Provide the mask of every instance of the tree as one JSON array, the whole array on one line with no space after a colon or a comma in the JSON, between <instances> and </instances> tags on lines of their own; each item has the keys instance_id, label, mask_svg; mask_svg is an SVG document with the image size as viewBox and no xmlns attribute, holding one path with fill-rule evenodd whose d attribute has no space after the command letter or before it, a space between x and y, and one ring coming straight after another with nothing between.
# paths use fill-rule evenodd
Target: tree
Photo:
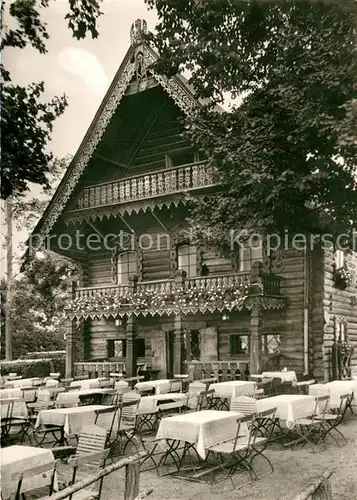
<instances>
[{"instance_id":1,"label":"tree","mask_svg":"<svg viewBox=\"0 0 357 500\"><path fill-rule=\"evenodd\" d=\"M44 89L44 82L33 83L25 87L12 84L9 72L1 65L4 83L2 87L2 111L1 122L3 142L2 149L1 199L6 199L14 192L20 193L28 191L28 182L36 183L42 185L48 185L48 167L53 158L52 154L46 150L49 142L54 120L62 114L67 104L66 96L56 97L46 104L41 100ZM0 47L1 51L9 47L22 49L30 45L41 53L46 53L46 47L45 43L49 36L46 26L40 19L41 9L49 6L49 0L15 0L10 3L8 15L12 23L17 25L16 29L1 25L3 35ZM88 31L95 39L98 35L96 25L97 19L100 15L100 2L95 0L68 0L69 10L65 17L68 21L69 28L77 39L84 38ZM5 1L1 0L1 7L2 20L4 19Z\"/></svg>"},{"instance_id":2,"label":"tree","mask_svg":"<svg viewBox=\"0 0 357 500\"><path fill-rule=\"evenodd\" d=\"M159 18L156 35L149 36L161 55L155 69L168 75L187 70L191 73L190 81L200 98L209 98L212 102L187 120L187 132L192 142L216 164L219 176L226 182L226 189L210 199L193 201L192 223L219 245L230 245L232 230L293 232L332 233L350 231L357 218L356 141L357 63L356 40L357 6L355 0L302 0L298 2L261 0L219 2L212 0L169 2L165 0L146 0L150 7L156 7ZM233 99L240 98L240 103L233 101L230 111L216 108L227 96Z\"/></svg>"},{"instance_id":3,"label":"tree","mask_svg":"<svg viewBox=\"0 0 357 500\"><path fill-rule=\"evenodd\" d=\"M19 320L24 314L31 317L30 311L33 310L33 305L27 308L18 314L15 306L19 299L15 293L22 295L21 285L24 281L24 276L21 277L19 282L13 272L14 257L13 246L13 225L15 224L18 230L24 228L31 230L43 212L47 204L69 163L69 157L62 159L56 159L49 164L48 169L50 174L49 181L43 188L40 198L31 198L25 197L24 193L15 193L7 198L5 202L6 241L6 265L7 269L6 278L6 294L4 327L5 335L5 356L7 360L11 360L13 355L12 349L14 324L19 326ZM53 272L52 283L50 287L47 285L49 290L56 289L59 285L58 278L65 273L65 269L58 263L53 262L52 268ZM32 274L32 292L35 293L36 289L36 285ZM42 268L37 266L39 284L42 279L40 272ZM20 303L27 296L26 293L23 298L20 298ZM58 306L57 302L53 302L53 306ZM31 292L31 287L28 287L28 292ZM52 255L52 260L56 258Z\"/></svg>"}]
</instances>

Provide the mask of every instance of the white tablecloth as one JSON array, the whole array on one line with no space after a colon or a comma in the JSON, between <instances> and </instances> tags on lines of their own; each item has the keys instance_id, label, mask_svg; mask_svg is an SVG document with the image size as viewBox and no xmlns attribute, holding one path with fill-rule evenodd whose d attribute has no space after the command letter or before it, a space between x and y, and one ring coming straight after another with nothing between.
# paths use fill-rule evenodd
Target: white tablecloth
<instances>
[{"instance_id":1,"label":"white tablecloth","mask_svg":"<svg viewBox=\"0 0 357 500\"><path fill-rule=\"evenodd\" d=\"M298 395L286 394L257 400L256 404L258 413L259 412L276 407L277 408L276 417L286 422L287 427L293 428L297 419L310 416L314 413L315 407L315 397L308 395Z\"/></svg>"},{"instance_id":2,"label":"white tablecloth","mask_svg":"<svg viewBox=\"0 0 357 500\"><path fill-rule=\"evenodd\" d=\"M230 398L238 396L247 395L253 395L256 387L256 383L252 381L226 381L228 382L214 383L209 386L209 390L214 389L215 393L213 395L222 398Z\"/></svg>"},{"instance_id":3,"label":"white tablecloth","mask_svg":"<svg viewBox=\"0 0 357 500\"><path fill-rule=\"evenodd\" d=\"M167 394L161 394L146 396L141 397L138 409L138 413L146 413L156 412L159 408L163 410L174 406L176 407L183 406L187 400L187 395L182 393L171 393ZM176 404L174 405L167 402L172 400Z\"/></svg>"},{"instance_id":4,"label":"white tablecloth","mask_svg":"<svg viewBox=\"0 0 357 500\"><path fill-rule=\"evenodd\" d=\"M353 394L354 401L357 401L357 381L353 380L349 381L338 380L323 384L314 384L309 387L309 394L313 396L319 396L330 395L329 408L338 408L340 404L340 396L344 394Z\"/></svg>"},{"instance_id":5,"label":"white tablecloth","mask_svg":"<svg viewBox=\"0 0 357 500\"><path fill-rule=\"evenodd\" d=\"M267 372L263 372L262 374L262 378L281 378L283 382L292 382L297 381L297 379L295 371L271 371Z\"/></svg>"},{"instance_id":6,"label":"white tablecloth","mask_svg":"<svg viewBox=\"0 0 357 500\"><path fill-rule=\"evenodd\" d=\"M99 379L88 379L84 380L79 380L73 381L70 383L70 387L77 387L83 390L91 389L96 388L100 388L100 383Z\"/></svg>"},{"instance_id":7,"label":"white tablecloth","mask_svg":"<svg viewBox=\"0 0 357 500\"><path fill-rule=\"evenodd\" d=\"M158 394L163 394L168 392L170 388L170 380L168 379L163 379L159 380L155 380L151 381L139 382L135 385L135 389L139 391L147 391L155 389L155 393Z\"/></svg>"},{"instance_id":8,"label":"white tablecloth","mask_svg":"<svg viewBox=\"0 0 357 500\"><path fill-rule=\"evenodd\" d=\"M34 385L34 382L38 382L40 379L37 377L33 377L35 378L20 379L14 380L9 379L5 384L5 387L15 387L13 388L22 387L28 387Z\"/></svg>"},{"instance_id":9,"label":"white tablecloth","mask_svg":"<svg viewBox=\"0 0 357 500\"><path fill-rule=\"evenodd\" d=\"M17 388L7 389L0 390L0 399L6 399L10 398L17 399L22 399L25 401L34 401L36 394L37 390L35 389L27 391L22 391L20 387Z\"/></svg>"},{"instance_id":10,"label":"white tablecloth","mask_svg":"<svg viewBox=\"0 0 357 500\"><path fill-rule=\"evenodd\" d=\"M65 435L68 436L79 435L82 427L94 424L95 416L94 410L104 408L100 405L87 405L89 406L84 406L68 408L62 408L46 410L41 410L38 415L35 427L42 425L56 425L63 426Z\"/></svg>"},{"instance_id":11,"label":"white tablecloth","mask_svg":"<svg viewBox=\"0 0 357 500\"><path fill-rule=\"evenodd\" d=\"M237 418L243 416L242 414L224 411L206 410L198 412L190 413L162 419L156 437L157 440L169 439L182 441L194 444L198 454L203 458L205 458L207 448L216 444L224 442L235 438L237 429ZM245 429L242 434L246 433Z\"/></svg>"},{"instance_id":12,"label":"white tablecloth","mask_svg":"<svg viewBox=\"0 0 357 500\"><path fill-rule=\"evenodd\" d=\"M1 479L1 498L6 499L15 494L18 481L18 474L22 472L34 470L34 474L23 479L21 491L24 493L50 484L53 469L45 472L38 472L35 468L48 465L55 464L53 453L48 449L26 446L15 445L4 448L0 451Z\"/></svg>"}]
</instances>

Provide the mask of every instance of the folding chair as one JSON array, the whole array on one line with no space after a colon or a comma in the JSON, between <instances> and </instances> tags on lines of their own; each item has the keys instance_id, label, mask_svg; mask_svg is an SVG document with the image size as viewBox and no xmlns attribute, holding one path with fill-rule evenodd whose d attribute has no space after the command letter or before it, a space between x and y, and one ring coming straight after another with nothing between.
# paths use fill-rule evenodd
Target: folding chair
<instances>
[{"instance_id":1,"label":"folding chair","mask_svg":"<svg viewBox=\"0 0 357 500\"><path fill-rule=\"evenodd\" d=\"M69 408L78 406L79 402L79 399L78 388L77 391L69 392L62 392L58 394L55 403L55 407L58 408Z\"/></svg>"},{"instance_id":2,"label":"folding chair","mask_svg":"<svg viewBox=\"0 0 357 500\"><path fill-rule=\"evenodd\" d=\"M236 396L231 399L230 411L235 412L241 413L245 416L250 416L257 413L257 406L256 399L252 397L246 396Z\"/></svg>"},{"instance_id":3,"label":"folding chair","mask_svg":"<svg viewBox=\"0 0 357 500\"><path fill-rule=\"evenodd\" d=\"M106 460L109 450L104 450L100 452L90 453L74 456L68 461L68 465L72 468L72 478L69 485L75 484L76 480L82 480L93 476L97 469L104 468ZM101 498L104 476L88 487L82 489L75 493L68 496L68 500L72 500L73 496L77 500L98 500ZM90 474L88 470L92 469Z\"/></svg>"},{"instance_id":4,"label":"folding chair","mask_svg":"<svg viewBox=\"0 0 357 500\"><path fill-rule=\"evenodd\" d=\"M64 437L64 430L62 426L56 425L49 425L49 424L39 428L35 427L39 412L43 410L53 409L55 404L50 398L51 396L50 392L46 390L39 390L37 394L37 399L35 403L27 405L31 408L33 413L30 417L32 424L33 428L32 432L30 436L30 441L34 440L36 446L41 446L44 442L47 436L51 434L54 439L55 443L61 445L66 441Z\"/></svg>"},{"instance_id":5,"label":"folding chair","mask_svg":"<svg viewBox=\"0 0 357 500\"><path fill-rule=\"evenodd\" d=\"M217 409L221 402L220 398L214 396L215 392L213 388L209 390L203 391L199 393L198 398L197 404L196 411L200 411L203 409Z\"/></svg>"},{"instance_id":6,"label":"folding chair","mask_svg":"<svg viewBox=\"0 0 357 500\"><path fill-rule=\"evenodd\" d=\"M114 448L119 438L118 432L120 420L121 405L112 407L104 407L100 409L95 410L95 418L94 425L96 425L106 429L107 431L107 440L106 447L110 447L110 453L113 457Z\"/></svg>"},{"instance_id":7,"label":"folding chair","mask_svg":"<svg viewBox=\"0 0 357 500\"><path fill-rule=\"evenodd\" d=\"M138 452L139 448L135 441L138 441L137 436L137 432L136 425L138 404L139 400L124 401L124 399L120 405L120 415L118 431L118 436L126 441L123 448L123 454L125 454L126 449L129 444L130 443L134 445Z\"/></svg>"},{"instance_id":8,"label":"folding chair","mask_svg":"<svg viewBox=\"0 0 357 500\"><path fill-rule=\"evenodd\" d=\"M286 443L286 445L293 445L295 446L300 443L311 445L312 452L322 451L325 447L323 440L326 436L324 425L325 418L327 407L330 398L329 394L328 395L315 397L315 406L313 414L309 417L301 418L296 420L295 430L299 436L297 440L290 443ZM321 450L317 450L315 446L321 443L323 448Z\"/></svg>"},{"instance_id":9,"label":"folding chair","mask_svg":"<svg viewBox=\"0 0 357 500\"><path fill-rule=\"evenodd\" d=\"M10 431L11 425L11 420L13 409L13 407L14 401L9 400L5 405L4 401L1 402L1 447L2 445L3 447L7 440ZM5 411L3 412L4 407Z\"/></svg>"},{"instance_id":10,"label":"folding chair","mask_svg":"<svg viewBox=\"0 0 357 500\"><path fill-rule=\"evenodd\" d=\"M182 380L178 379L171 379L169 383L169 388L168 393L181 393L182 391Z\"/></svg>"},{"instance_id":11,"label":"folding chair","mask_svg":"<svg viewBox=\"0 0 357 500\"><path fill-rule=\"evenodd\" d=\"M55 459L62 458L60 459L67 458L72 456L77 457L87 456L88 454L101 452L105 450L107 444L108 430L97 425L91 425L89 426L84 426L81 430L78 440L77 446L64 446L52 448L50 449L54 455Z\"/></svg>"},{"instance_id":12,"label":"folding chair","mask_svg":"<svg viewBox=\"0 0 357 500\"><path fill-rule=\"evenodd\" d=\"M329 436L333 439L338 447L341 447L347 444L347 440L340 430L338 429L338 425L342 423L346 413L348 407L349 401L352 397L352 395L348 393L340 396L340 404L336 414L325 414L323 417L318 415L317 416L318 419L323 418L323 425L322 423L323 430L323 439ZM340 444L338 440L335 436L336 435L342 438L342 444Z\"/></svg>"},{"instance_id":13,"label":"folding chair","mask_svg":"<svg viewBox=\"0 0 357 500\"><path fill-rule=\"evenodd\" d=\"M30 439L30 429L32 430L33 426L32 422L28 416L26 408L26 413L22 413L24 402L15 400L11 402L8 406L8 410L11 413L6 415L7 423L8 426L6 430L7 432L7 437L11 436L16 437L20 434L20 443L21 445L26 435ZM16 433L12 434L12 432L15 428ZM17 412L19 408L21 412Z\"/></svg>"},{"instance_id":14,"label":"folding chair","mask_svg":"<svg viewBox=\"0 0 357 500\"><path fill-rule=\"evenodd\" d=\"M48 486L49 490L49 495L53 495L56 471L59 463L59 460L54 463L49 463L42 465L33 467L29 470L19 473L13 474L11 478L13 481L17 481L17 487L14 499L15 500L25 499L25 493L43 488ZM33 484L37 482L33 479L37 477L39 482L40 486L34 489Z\"/></svg>"},{"instance_id":15,"label":"folding chair","mask_svg":"<svg viewBox=\"0 0 357 500\"><path fill-rule=\"evenodd\" d=\"M251 464L253 458L253 454L256 453L254 446L257 435L257 426L253 425L255 416L246 416L237 419L237 426L236 435L234 440L225 442L209 447L207 451L209 452L210 456L217 457L213 466L207 470L200 473L196 477L219 472L223 472L223 478L211 482L215 483L229 479L235 489L240 489L253 481L258 479L256 474ZM248 472L250 480L237 488L233 479L233 475L237 472L242 470ZM241 428L242 424L250 425L248 436L244 437L241 436Z\"/></svg>"}]
</instances>

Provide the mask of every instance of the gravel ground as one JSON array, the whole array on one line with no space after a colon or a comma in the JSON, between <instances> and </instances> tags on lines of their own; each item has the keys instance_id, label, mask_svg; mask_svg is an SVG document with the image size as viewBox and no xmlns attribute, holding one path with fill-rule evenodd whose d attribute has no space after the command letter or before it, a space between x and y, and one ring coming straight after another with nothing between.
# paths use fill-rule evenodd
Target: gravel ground
<instances>
[{"instance_id":1,"label":"gravel ground","mask_svg":"<svg viewBox=\"0 0 357 500\"><path fill-rule=\"evenodd\" d=\"M348 440L348 444L339 449L330 438L326 441L326 450L318 453L311 453L308 448L300 448L295 450L276 448L269 450L267 454L275 467L275 472L263 478L254 485L250 484L237 491L233 490L230 480L212 486L185 481L170 476L158 477L154 471L143 472L140 476L140 491L153 488L153 492L148 498L152 500L251 500L290 500L320 474L326 470L334 470L331 481L334 500L357 500L357 417L350 417L341 429ZM105 500L115 500L123 498L124 477L123 470L118 470L105 479L102 497ZM237 485L242 484L247 476L244 472L236 476Z\"/></svg>"}]
</instances>

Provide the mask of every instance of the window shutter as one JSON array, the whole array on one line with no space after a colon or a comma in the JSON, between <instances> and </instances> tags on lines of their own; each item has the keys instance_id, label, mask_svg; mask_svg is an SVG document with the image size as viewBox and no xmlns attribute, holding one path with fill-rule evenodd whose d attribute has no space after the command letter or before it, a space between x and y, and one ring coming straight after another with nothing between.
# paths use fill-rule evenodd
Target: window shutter
<instances>
[{"instance_id":1,"label":"window shutter","mask_svg":"<svg viewBox=\"0 0 357 500\"><path fill-rule=\"evenodd\" d=\"M112 340L108 340L107 343L107 349L108 357L114 357L114 341Z\"/></svg>"},{"instance_id":2,"label":"window shutter","mask_svg":"<svg viewBox=\"0 0 357 500\"><path fill-rule=\"evenodd\" d=\"M234 355L235 353L235 337L234 335L230 335L230 355Z\"/></svg>"}]
</instances>

